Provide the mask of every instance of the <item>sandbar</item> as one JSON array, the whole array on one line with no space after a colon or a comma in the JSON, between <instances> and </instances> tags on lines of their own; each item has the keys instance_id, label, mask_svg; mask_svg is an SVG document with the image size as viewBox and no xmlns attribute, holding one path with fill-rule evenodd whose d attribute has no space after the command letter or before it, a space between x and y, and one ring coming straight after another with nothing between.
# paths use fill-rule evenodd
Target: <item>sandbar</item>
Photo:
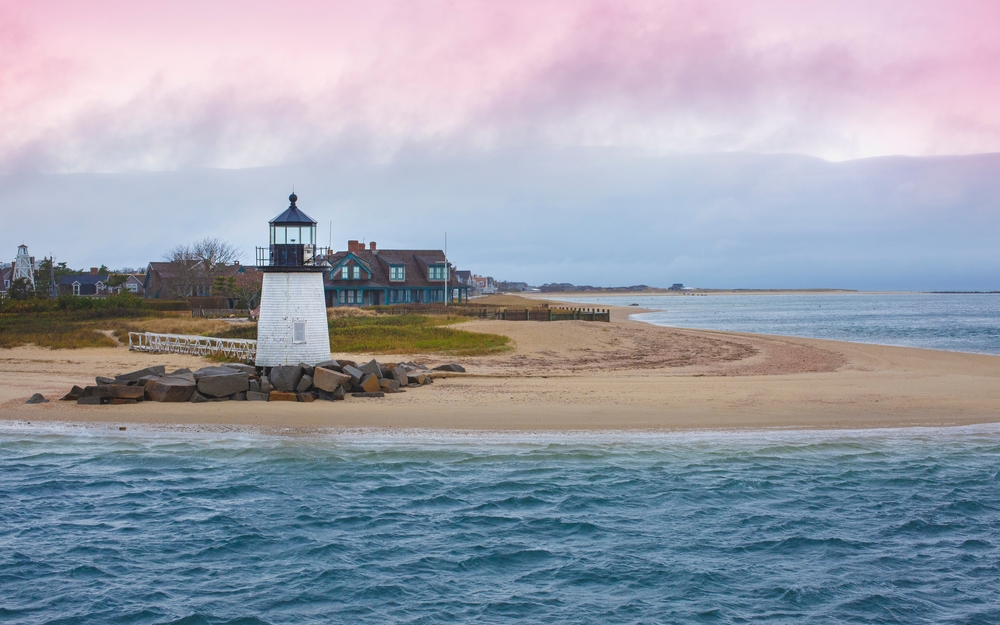
<instances>
[{"instance_id":1,"label":"sandbar","mask_svg":"<svg viewBox=\"0 0 1000 625\"><path fill-rule=\"evenodd\" d=\"M467 374L442 374L434 384L381 398L309 403L227 402L204 404L162 404L147 402L129 406L86 406L57 401L73 384L92 384L95 375L110 375L155 364L197 368L210 363L194 356L129 352L125 347L52 351L31 346L0 350L4 382L0 389L0 420L19 422L64 421L98 424L138 424L304 430L348 428L420 428L489 431L647 430L652 431L789 428L867 428L963 425L1000 422L1000 357L996 356L785 337L659 327L629 319L635 308L612 308L612 323L576 321L544 322L473 320L459 326L469 330L504 334L512 338L512 349L504 354L461 358L419 355L351 354L353 361L377 357L382 363L415 360L431 366L454 361L465 365ZM25 399L37 391L54 401L39 405L24 405Z\"/></svg>"}]
</instances>

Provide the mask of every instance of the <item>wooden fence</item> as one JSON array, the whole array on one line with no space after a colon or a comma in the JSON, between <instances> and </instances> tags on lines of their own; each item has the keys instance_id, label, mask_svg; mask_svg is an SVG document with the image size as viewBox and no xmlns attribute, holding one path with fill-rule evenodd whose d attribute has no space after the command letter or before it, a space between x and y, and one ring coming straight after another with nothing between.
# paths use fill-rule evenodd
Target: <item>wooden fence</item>
<instances>
[{"instance_id":1,"label":"wooden fence","mask_svg":"<svg viewBox=\"0 0 1000 625\"><path fill-rule=\"evenodd\" d=\"M191 317L214 318L228 318L230 317L247 318L251 315L249 309L217 309L195 308L191 310Z\"/></svg>"},{"instance_id":2,"label":"wooden fence","mask_svg":"<svg viewBox=\"0 0 1000 625\"><path fill-rule=\"evenodd\" d=\"M557 307L544 306L529 308L463 305L445 306L438 304L398 304L396 305L365 307L383 314L431 314L465 316L475 318L515 321L551 321L576 320L610 322L610 309Z\"/></svg>"}]
</instances>

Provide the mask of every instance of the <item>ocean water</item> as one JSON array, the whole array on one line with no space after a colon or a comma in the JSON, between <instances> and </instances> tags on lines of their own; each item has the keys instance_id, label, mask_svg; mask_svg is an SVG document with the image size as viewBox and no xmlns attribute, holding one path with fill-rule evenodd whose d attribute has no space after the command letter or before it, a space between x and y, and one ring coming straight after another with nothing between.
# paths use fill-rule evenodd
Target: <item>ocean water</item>
<instances>
[{"instance_id":1,"label":"ocean water","mask_svg":"<svg viewBox=\"0 0 1000 625\"><path fill-rule=\"evenodd\" d=\"M635 315L635 319L657 325L772 334L1000 355L1000 294L937 294L925 293L879 294L853 293L849 294L769 295L717 295L674 297L638 296L579 298L563 298L593 306L636 304L656 312Z\"/></svg>"},{"instance_id":2,"label":"ocean water","mask_svg":"<svg viewBox=\"0 0 1000 625\"><path fill-rule=\"evenodd\" d=\"M10 424L0 429L0 623L555 623L1000 623L1000 429L994 426L886 431L657 434L448 435L416 432L317 434L309 437L33 428Z\"/></svg>"}]
</instances>

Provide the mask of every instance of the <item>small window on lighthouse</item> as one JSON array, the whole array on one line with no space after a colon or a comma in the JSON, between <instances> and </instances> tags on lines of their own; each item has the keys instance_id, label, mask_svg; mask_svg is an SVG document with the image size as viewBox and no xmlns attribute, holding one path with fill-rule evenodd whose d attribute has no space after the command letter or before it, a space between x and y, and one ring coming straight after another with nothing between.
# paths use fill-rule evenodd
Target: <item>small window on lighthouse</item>
<instances>
[{"instance_id":1,"label":"small window on lighthouse","mask_svg":"<svg viewBox=\"0 0 1000 625\"><path fill-rule=\"evenodd\" d=\"M293 343L305 343L306 341L305 324L306 326L305 320L301 321L293 321Z\"/></svg>"}]
</instances>

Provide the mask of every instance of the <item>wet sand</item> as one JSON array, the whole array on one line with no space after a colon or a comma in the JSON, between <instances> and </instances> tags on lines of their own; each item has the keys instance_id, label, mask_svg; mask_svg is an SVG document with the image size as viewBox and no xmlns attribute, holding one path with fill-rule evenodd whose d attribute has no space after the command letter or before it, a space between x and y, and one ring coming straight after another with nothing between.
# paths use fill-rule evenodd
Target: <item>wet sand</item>
<instances>
[{"instance_id":1,"label":"wet sand","mask_svg":"<svg viewBox=\"0 0 1000 625\"><path fill-rule=\"evenodd\" d=\"M431 366L456 361L467 367L467 374L442 374L434 384L378 399L349 398L341 402L288 403L230 402L203 404L161 404L146 402L131 406L85 406L56 401L74 384L92 384L94 375L109 375L157 364L195 369L210 363L196 356L136 354L124 348L52 350L29 347L0 350L0 365L6 381L0 388L0 419L18 421L63 421L276 429L353 428L429 428L483 430L657 430L774 428L853 428L962 425L1000 421L1000 357L818 340L656 327L627 319L636 308L614 308L611 323L470 321L459 328L510 335L514 348L508 353L484 357L454 358L405 355L352 354L350 359L387 361L415 360ZM42 405L23 405L34 391L54 400Z\"/></svg>"}]
</instances>

